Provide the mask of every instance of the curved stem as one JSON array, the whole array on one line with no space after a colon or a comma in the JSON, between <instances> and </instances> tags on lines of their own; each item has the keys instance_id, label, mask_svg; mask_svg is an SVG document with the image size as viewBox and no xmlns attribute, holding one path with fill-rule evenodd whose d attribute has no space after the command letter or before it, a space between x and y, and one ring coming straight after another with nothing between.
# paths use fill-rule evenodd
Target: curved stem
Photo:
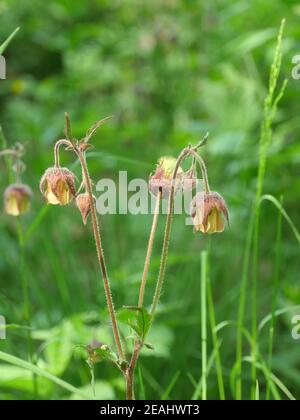
<instances>
[{"instance_id":1,"label":"curved stem","mask_svg":"<svg viewBox=\"0 0 300 420\"><path fill-rule=\"evenodd\" d=\"M74 147L74 149L79 158L81 165L85 181L85 185L90 199L91 211L91 215L93 231L97 252L98 262L102 273L105 292L108 308L112 325L113 332L116 345L120 360L125 362L125 357L122 346L113 302L111 293L110 284L105 263L104 255L102 245L100 230L96 212L95 202L93 198L92 184L91 181L84 153L79 149Z\"/></svg>"},{"instance_id":2,"label":"curved stem","mask_svg":"<svg viewBox=\"0 0 300 420\"><path fill-rule=\"evenodd\" d=\"M191 149L186 147L180 154L177 159L173 173L172 180L172 184L170 193L169 197L167 218L164 236L160 267L156 287L154 294L151 308L150 313L152 318L158 305L159 300L164 279L168 251L172 221L174 201L175 190L174 186L176 177L181 163L186 156L190 153Z\"/></svg>"},{"instance_id":3,"label":"curved stem","mask_svg":"<svg viewBox=\"0 0 300 420\"><path fill-rule=\"evenodd\" d=\"M154 239L158 221L160 202L161 204L162 193L163 192L159 191L156 199L156 203L154 213L152 225L150 233L147 251L142 278L139 295L138 306L141 307L143 306L144 294L149 268L151 257L153 246Z\"/></svg>"},{"instance_id":4,"label":"curved stem","mask_svg":"<svg viewBox=\"0 0 300 420\"><path fill-rule=\"evenodd\" d=\"M60 139L55 143L54 150L54 166L57 168L61 167L60 166L60 160L59 149L61 145L72 146L72 143L68 140L64 139Z\"/></svg>"},{"instance_id":5,"label":"curved stem","mask_svg":"<svg viewBox=\"0 0 300 420\"><path fill-rule=\"evenodd\" d=\"M201 169L202 176L204 184L205 192L207 195L210 191L210 189L208 179L207 170L204 161L201 156L192 149L190 152L190 153L196 161L197 160Z\"/></svg>"}]
</instances>

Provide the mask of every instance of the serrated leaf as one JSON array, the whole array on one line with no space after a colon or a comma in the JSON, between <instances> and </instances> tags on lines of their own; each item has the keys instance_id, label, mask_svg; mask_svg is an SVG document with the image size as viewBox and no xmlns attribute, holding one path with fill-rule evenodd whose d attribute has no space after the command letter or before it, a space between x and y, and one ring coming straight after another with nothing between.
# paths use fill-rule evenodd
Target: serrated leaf
<instances>
[{"instance_id":1,"label":"serrated leaf","mask_svg":"<svg viewBox=\"0 0 300 420\"><path fill-rule=\"evenodd\" d=\"M118 317L119 321L124 323L129 326L135 331L139 338L143 341L150 327L151 323L151 316L149 312L145 309L134 306L126 306L121 309L118 313Z\"/></svg>"}]
</instances>

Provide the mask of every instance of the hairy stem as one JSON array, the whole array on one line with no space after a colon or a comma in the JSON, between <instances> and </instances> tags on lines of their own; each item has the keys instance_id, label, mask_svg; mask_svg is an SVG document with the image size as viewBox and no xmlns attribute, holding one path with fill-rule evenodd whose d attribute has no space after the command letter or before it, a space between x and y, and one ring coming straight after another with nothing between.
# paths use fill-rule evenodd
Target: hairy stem
<instances>
[{"instance_id":1,"label":"hairy stem","mask_svg":"<svg viewBox=\"0 0 300 420\"><path fill-rule=\"evenodd\" d=\"M65 139L60 139L55 143L54 150L54 166L57 168L61 167L60 166L60 159L59 150L61 145L70 146L71 146L70 141Z\"/></svg>"},{"instance_id":2,"label":"hairy stem","mask_svg":"<svg viewBox=\"0 0 300 420\"><path fill-rule=\"evenodd\" d=\"M162 193L160 190L157 196L152 225L149 238L143 273L142 278L139 295L138 306L142 309L143 303L144 295L147 278L150 262L153 246L154 239L158 221L160 202L161 204ZM125 376L126 380L126 399L130 400L134 399L134 372L141 348L144 344L135 339L134 350L132 356L129 367L126 372Z\"/></svg>"},{"instance_id":3,"label":"hairy stem","mask_svg":"<svg viewBox=\"0 0 300 420\"><path fill-rule=\"evenodd\" d=\"M197 148L206 143L207 135L206 135L202 142L193 148L189 147L185 148L180 154L176 162L172 177L171 189L169 197L167 218L164 236L162 252L159 272L156 287L154 294L150 311L151 318L151 323L153 322L153 318L158 304L163 284L167 260L172 221L175 190L175 181L181 163L192 151L197 150ZM126 378L126 387L133 387L133 377L134 371L139 355L140 350L144 344L136 341L134 350ZM129 390L127 393L127 397L133 397L133 392ZM140 293L139 303L142 302L143 290ZM152 250L151 239L151 233L148 247L148 251L150 246ZM147 265L147 259L148 253L147 251L145 266ZM156 223L154 218L153 225ZM144 287L142 282L141 288ZM157 200L157 207L159 200Z\"/></svg>"},{"instance_id":4,"label":"hairy stem","mask_svg":"<svg viewBox=\"0 0 300 420\"><path fill-rule=\"evenodd\" d=\"M78 155L81 165L85 180L85 184L90 201L91 209L91 215L93 231L96 246L98 261L102 273L106 299L112 325L112 327L115 341L120 360L124 362L125 358L122 346L113 302L112 297L110 285L106 267L102 245L100 230L96 212L96 208L93 196L92 185L84 152L83 152L78 148L75 149L77 155Z\"/></svg>"},{"instance_id":5,"label":"hairy stem","mask_svg":"<svg viewBox=\"0 0 300 420\"><path fill-rule=\"evenodd\" d=\"M144 294L149 268L152 252L155 235L158 221L160 204L161 203L162 193L160 190L156 198L156 203L154 212L152 225L149 238L147 251L145 261L141 284L140 289L139 295L138 306L141 307L143 306Z\"/></svg>"},{"instance_id":6,"label":"hairy stem","mask_svg":"<svg viewBox=\"0 0 300 420\"><path fill-rule=\"evenodd\" d=\"M154 294L151 308L150 313L152 317L153 317L157 307L159 300L164 279L165 272L168 252L170 237L172 222L174 201L175 189L174 182L176 178L180 165L183 160L190 152L190 148L187 148L182 151L177 159L173 173L172 180L172 184L170 193L169 197L167 218L164 236L159 272L156 287Z\"/></svg>"},{"instance_id":7,"label":"hairy stem","mask_svg":"<svg viewBox=\"0 0 300 420\"><path fill-rule=\"evenodd\" d=\"M130 363L128 369L127 369L125 374L126 382L126 399L128 400L132 400L135 398L134 393L134 373L135 369L138 359L140 351L142 347L142 343L136 342L134 348L134 349Z\"/></svg>"}]
</instances>

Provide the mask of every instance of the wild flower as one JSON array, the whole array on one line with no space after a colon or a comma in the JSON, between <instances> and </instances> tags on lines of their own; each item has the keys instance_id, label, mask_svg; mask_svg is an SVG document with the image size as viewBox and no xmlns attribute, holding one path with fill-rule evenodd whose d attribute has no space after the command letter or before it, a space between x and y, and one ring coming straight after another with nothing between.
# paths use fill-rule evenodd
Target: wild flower
<instances>
[{"instance_id":1,"label":"wild flower","mask_svg":"<svg viewBox=\"0 0 300 420\"><path fill-rule=\"evenodd\" d=\"M12 184L7 187L4 193L4 204L5 212L10 215L15 216L19 216L26 213L30 211L30 207L32 194L32 190L27 185L21 184Z\"/></svg>"},{"instance_id":2,"label":"wild flower","mask_svg":"<svg viewBox=\"0 0 300 420\"><path fill-rule=\"evenodd\" d=\"M224 228L224 223L223 216L229 223L229 216L227 206L222 196L216 192L212 192L206 193L201 191L196 194L191 203L191 216L193 220L194 228L195 231L200 231L203 233L210 233L223 232Z\"/></svg>"},{"instance_id":3,"label":"wild flower","mask_svg":"<svg viewBox=\"0 0 300 420\"><path fill-rule=\"evenodd\" d=\"M111 288L105 261L102 243L102 237L97 217L93 187L86 158L86 152L91 146L90 141L97 128L101 126L106 119L99 121L90 128L84 138L77 140L72 137L69 117L66 113L66 121L65 138L57 141L54 147L54 167L48 169L43 176L40 184L42 193L48 203L65 205L70 203L71 199L75 196L75 203L81 214L84 225L86 225L90 214L98 261L102 275L106 299L116 347L116 353L106 345L101 345L94 347L87 346L88 356L88 363L91 369L92 383L94 379L93 364L101 360L107 359L117 366L124 376L126 384L126 399L134 399L134 381L135 369L141 350L144 346L150 346L145 340L151 327L159 300L163 284L169 246L175 194L180 187L187 189L193 189L196 184L196 165L200 165L204 186L204 191L196 195L192 201L193 217L195 224L195 229L204 232L223 231L224 225L221 216L221 212L228 221L228 212L225 202L219 194L210 191L205 163L197 150L206 143L207 136L195 146L189 146L183 149L176 160L174 157L163 157L159 159L155 172L149 177L149 190L156 198L156 204L144 265L139 294L138 305L124 307L125 314L122 321L131 326L135 334L133 350L130 358L125 354L123 341L120 334L119 322L123 317L117 316L114 306L111 292ZM164 197L168 199L168 210L159 271L150 311L144 307L144 296L158 220L161 201ZM75 190L75 176L66 168L60 168L60 147L73 152L80 162L82 177L79 189ZM184 171L181 166L187 157L192 159L192 165L188 171Z\"/></svg>"},{"instance_id":4,"label":"wild flower","mask_svg":"<svg viewBox=\"0 0 300 420\"><path fill-rule=\"evenodd\" d=\"M31 203L31 199L33 194L31 188L27 185L22 182L22 174L26 168L25 164L21 159L25 151L23 145L17 142L13 148L0 151L0 156L13 158L11 163L9 160L9 169L11 169L12 176L15 182L11 184L5 189L4 194L4 209L7 214L13 216L19 216L26 213L30 211Z\"/></svg>"},{"instance_id":5,"label":"wild flower","mask_svg":"<svg viewBox=\"0 0 300 420\"><path fill-rule=\"evenodd\" d=\"M65 205L69 203L73 198L76 194L75 185L75 176L70 170L66 168L56 167L52 167L47 169L41 179L40 184L40 189L45 198L46 202L53 205Z\"/></svg>"}]
</instances>

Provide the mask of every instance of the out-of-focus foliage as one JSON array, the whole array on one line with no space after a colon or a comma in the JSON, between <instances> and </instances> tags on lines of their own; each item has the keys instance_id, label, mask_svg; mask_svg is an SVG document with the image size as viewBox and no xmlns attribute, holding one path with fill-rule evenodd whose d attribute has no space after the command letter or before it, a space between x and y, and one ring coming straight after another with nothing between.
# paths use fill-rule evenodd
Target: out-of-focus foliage
<instances>
[{"instance_id":1,"label":"out-of-focus foliage","mask_svg":"<svg viewBox=\"0 0 300 420\"><path fill-rule=\"evenodd\" d=\"M244 243L256 180L258 141L270 64L272 60L278 27L283 16L287 19L284 37L282 77L290 80L278 112L268 161L265 192L283 197L284 205L295 224L299 227L300 174L299 109L300 81L291 79L292 57L300 51L300 3L292 0L215 1L153 0L149 2L136 0L45 1L39 0L0 0L0 44L17 26L22 27L6 51L7 79L0 81L0 121L10 146L19 140L27 146L25 179L35 193L32 213L22 219L25 227L29 226L44 205L38 190L39 177L53 161L52 143L63 135L64 111L70 111L75 136L81 137L95 120L112 114L116 117L100 129L94 139L89 161L94 182L105 176L118 180L118 170L128 170L128 178L141 177L147 179L158 157L164 155L177 155L185 144L198 141L208 129L210 133L208 144L202 151L207 163L211 186L225 197L230 210L231 226L223 235L206 238L194 234L181 215L175 218L167 273L160 314L149 338L155 350L144 350L141 358L137 394L149 398L161 398L176 374L180 372L171 393L171 398L190 398L194 391L193 379L198 382L201 372L200 329L200 250L211 246L211 275L218 322L236 318ZM104 294L95 259L95 251L89 228L84 228L78 211L72 207L50 207L26 245L27 276L30 284L31 316L35 349L35 363L90 393L90 373L81 349L76 349L77 343L86 345L94 339L112 345L106 315ZM116 307L136 304L151 216L139 215L110 215L102 218L103 236ZM24 319L19 269L19 254L15 220L2 214L0 221L0 314L5 315L8 323L22 325ZM259 320L271 312L271 286L273 271L276 210L264 203L261 224L259 281ZM300 399L299 342L292 341L290 317L279 318L275 335L274 370L296 396ZM299 270L299 249L288 226L284 225L281 252L280 308L299 303L300 295ZM30 373L3 364L0 376L0 398L30 398L34 392ZM95 368L97 398L115 398L123 395L123 384L116 369L109 364L103 363ZM231 397L228 376L234 360L235 330L226 329L221 333L227 397ZM26 331L11 327L6 341L0 341L0 349L27 358ZM146 297L149 305L157 274L163 231L163 216L160 221ZM39 397L62 398L67 394L47 381L42 380ZM214 370L209 377L209 398L218 397ZM1 193L8 182L5 165L1 160ZM65 164L79 171L66 152L64 156ZM261 333L261 350L265 352L267 333Z\"/></svg>"}]
</instances>

